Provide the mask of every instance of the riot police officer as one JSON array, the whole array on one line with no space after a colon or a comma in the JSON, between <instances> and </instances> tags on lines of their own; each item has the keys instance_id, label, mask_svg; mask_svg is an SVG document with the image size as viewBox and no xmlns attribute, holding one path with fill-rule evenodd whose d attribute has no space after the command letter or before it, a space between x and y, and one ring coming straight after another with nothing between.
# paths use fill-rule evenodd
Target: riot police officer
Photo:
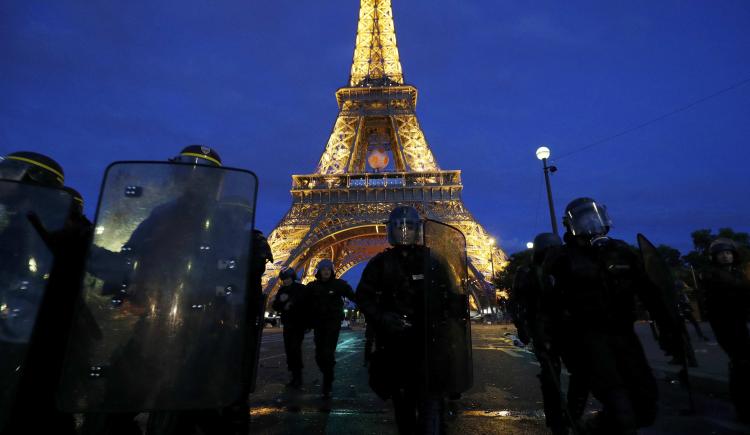
<instances>
[{"instance_id":1,"label":"riot police officer","mask_svg":"<svg viewBox=\"0 0 750 435\"><path fill-rule=\"evenodd\" d=\"M642 261L625 242L607 237L612 223L605 206L591 198L578 198L567 205L563 220L566 230L564 247L545 259L544 270L548 277L550 297L559 307L555 312L565 332L562 357L571 374L586 381L595 397L602 403L603 410L586 424L593 433L622 434L636 434L637 428L651 425L656 418L657 386L639 340L634 331L635 295L639 298L659 325L663 336L673 338L665 341L673 355L681 355L684 349L680 342L680 326L668 313L669 307L661 302L660 291L647 276Z\"/></svg>"},{"instance_id":2,"label":"riot police officer","mask_svg":"<svg viewBox=\"0 0 750 435\"><path fill-rule=\"evenodd\" d=\"M315 280L307 284L308 297L311 304L310 317L312 326L314 331L315 357L316 362L323 375L322 394L324 398L330 398L334 379L335 353L344 315L343 311L344 303L342 297L354 301L354 293L350 285L345 281L335 277L334 266L332 260L322 259L316 267Z\"/></svg>"},{"instance_id":3,"label":"riot police officer","mask_svg":"<svg viewBox=\"0 0 750 435\"><path fill-rule=\"evenodd\" d=\"M518 332L519 339L525 344L532 343L534 352L541 368L539 376L544 404L546 424L554 434L567 434L568 430L583 413L588 393L586 385L576 375L570 378L567 403L562 400L560 377L561 367L560 344L561 325L549 318L549 313L554 312L555 302L544 297L544 280L542 264L550 251L558 251L562 245L561 239L555 233L541 233L534 237L532 263L517 269L509 301L513 320Z\"/></svg>"},{"instance_id":4,"label":"riot police officer","mask_svg":"<svg viewBox=\"0 0 750 435\"><path fill-rule=\"evenodd\" d=\"M20 374L10 421L2 433L75 433L72 416L59 412L55 405L55 394L59 379L65 347L82 272L85 250L91 234L91 224L82 213L82 196L70 187L63 187L64 175L62 167L52 159L42 154L31 152L13 152L0 160L0 179L18 181L22 183L49 188L63 188L74 201L64 204L67 208L57 213L68 214L64 224L58 228L47 228L38 214L33 211L14 220L16 224L32 227L55 258L50 265L34 264L34 273L48 268L49 274L46 280L46 290L38 303L33 331L27 341L22 339L2 343L4 360L14 353L14 349L26 349L26 357L20 362ZM4 266L12 265L12 258L26 249L3 236L1 256ZM5 293L10 289L2 289L4 307L11 292ZM5 228L11 233L23 233L22 228ZM3 394L14 391L3 387ZM6 316L4 312L1 320L5 324ZM27 299L26 304L33 302Z\"/></svg>"},{"instance_id":5,"label":"riot police officer","mask_svg":"<svg viewBox=\"0 0 750 435\"><path fill-rule=\"evenodd\" d=\"M710 265L700 272L700 283L705 292L708 318L717 340L730 359L729 368L730 394L738 416L745 423L750 422L750 333L747 328L750 317L750 280L747 275L747 271L742 271L738 248L733 241L725 238L717 238L709 247Z\"/></svg>"},{"instance_id":6,"label":"riot police officer","mask_svg":"<svg viewBox=\"0 0 750 435\"><path fill-rule=\"evenodd\" d=\"M292 375L291 380L287 385L292 388L299 389L303 385L302 372L303 365L302 358L302 344L307 326L307 317L306 308L308 301L306 287L299 282L295 271L291 268L283 268L279 274L281 285L271 307L281 314L281 320L283 324L283 337L288 369Z\"/></svg>"},{"instance_id":7,"label":"riot police officer","mask_svg":"<svg viewBox=\"0 0 750 435\"><path fill-rule=\"evenodd\" d=\"M452 286L465 277L459 276L451 281L444 259L437 258L423 242L424 223L415 208L408 206L398 206L390 214L387 225L388 240L392 247L377 255L368 262L357 289L357 303L375 332L375 350L370 359L369 370L369 383L374 392L384 400L392 399L399 433L443 433L444 398L451 393L459 393L464 390L446 385L444 381L466 380L466 373L454 373L448 361L461 360L434 349L434 345L450 344L458 349L470 332L451 323L454 313L468 322L468 307L465 298L454 293ZM436 333L435 324L451 325L451 330L463 330L461 337L427 338ZM462 247L455 245L450 248L460 252Z\"/></svg>"}]
</instances>

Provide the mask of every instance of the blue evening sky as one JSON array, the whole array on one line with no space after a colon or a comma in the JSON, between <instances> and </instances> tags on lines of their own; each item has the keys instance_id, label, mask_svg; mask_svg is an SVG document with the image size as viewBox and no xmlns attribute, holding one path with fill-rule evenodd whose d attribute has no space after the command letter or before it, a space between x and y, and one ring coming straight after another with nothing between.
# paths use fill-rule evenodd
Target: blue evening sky
<instances>
[{"instance_id":1,"label":"blue evening sky","mask_svg":"<svg viewBox=\"0 0 750 435\"><path fill-rule=\"evenodd\" d=\"M441 168L463 170L465 204L507 252L516 252L537 233L550 228L541 165L533 153L542 143L549 146L559 171L551 177L558 217L568 200L590 195L607 204L616 226L613 234L634 243L637 231L686 252L691 246L689 233L695 229L727 227L750 232L750 211L747 145L750 138L750 82L744 84L649 125L586 150L564 156L580 148L683 107L750 78L750 1L551 1L392 0L405 80L419 89L418 118ZM337 115L334 91L347 83L353 52L359 5L358 0L197 1L17 1L5 1L0 9L0 153L29 149L49 154L64 166L68 183L83 192L91 216L104 167L112 161L129 159L164 160L189 143L205 143L217 148L226 165L251 169L260 177L257 226L268 234L289 208L291 174L313 173Z\"/></svg>"}]
</instances>

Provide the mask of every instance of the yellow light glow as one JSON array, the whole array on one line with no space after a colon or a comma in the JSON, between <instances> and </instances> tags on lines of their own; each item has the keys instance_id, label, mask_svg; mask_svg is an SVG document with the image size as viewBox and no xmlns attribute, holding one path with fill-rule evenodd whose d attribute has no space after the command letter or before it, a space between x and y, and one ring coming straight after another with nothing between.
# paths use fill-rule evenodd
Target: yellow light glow
<instances>
[{"instance_id":1,"label":"yellow light glow","mask_svg":"<svg viewBox=\"0 0 750 435\"><path fill-rule=\"evenodd\" d=\"M396 83L403 84L403 77L397 45L391 4L391 0L361 0L355 50L351 71L350 86L358 86L365 78L379 79L385 77Z\"/></svg>"},{"instance_id":2,"label":"yellow light glow","mask_svg":"<svg viewBox=\"0 0 750 435\"><path fill-rule=\"evenodd\" d=\"M36 273L38 269L37 263L35 259L36 258L30 257L29 261L28 262L29 271L32 273Z\"/></svg>"}]
</instances>

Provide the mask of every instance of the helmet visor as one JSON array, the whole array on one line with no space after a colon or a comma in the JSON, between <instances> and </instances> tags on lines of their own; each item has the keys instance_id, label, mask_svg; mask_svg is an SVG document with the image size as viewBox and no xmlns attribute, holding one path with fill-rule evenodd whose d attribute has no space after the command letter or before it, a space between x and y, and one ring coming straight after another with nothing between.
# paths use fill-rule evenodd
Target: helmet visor
<instances>
[{"instance_id":1,"label":"helmet visor","mask_svg":"<svg viewBox=\"0 0 750 435\"><path fill-rule=\"evenodd\" d=\"M14 159L8 158L0 160L0 179L27 182L47 186L54 186L58 187L62 186L62 182L58 176L52 172L38 166Z\"/></svg>"},{"instance_id":2,"label":"helmet visor","mask_svg":"<svg viewBox=\"0 0 750 435\"><path fill-rule=\"evenodd\" d=\"M410 245L421 243L422 229L421 221L416 221L412 219L404 218L399 218L388 222L388 236L389 242L393 245Z\"/></svg>"},{"instance_id":3,"label":"helmet visor","mask_svg":"<svg viewBox=\"0 0 750 435\"><path fill-rule=\"evenodd\" d=\"M25 175L28 170L28 165L18 161L5 159L0 158L0 179L5 180L20 181L24 179Z\"/></svg>"},{"instance_id":4,"label":"helmet visor","mask_svg":"<svg viewBox=\"0 0 750 435\"><path fill-rule=\"evenodd\" d=\"M612 226L612 222L604 205L593 202L589 202L580 205L568 211L566 217L570 224L569 228L573 235L586 235L591 236L607 234L609 230Z\"/></svg>"}]
</instances>

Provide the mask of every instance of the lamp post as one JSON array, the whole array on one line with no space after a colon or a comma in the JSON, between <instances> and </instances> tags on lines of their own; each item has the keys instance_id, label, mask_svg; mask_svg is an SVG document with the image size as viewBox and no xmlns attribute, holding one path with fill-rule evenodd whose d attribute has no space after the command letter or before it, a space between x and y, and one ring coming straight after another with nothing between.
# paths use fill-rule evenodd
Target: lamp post
<instances>
[{"instance_id":1,"label":"lamp post","mask_svg":"<svg viewBox=\"0 0 750 435\"><path fill-rule=\"evenodd\" d=\"M545 179L550 215L553 233L559 236L555 215L550 183L549 174L550 172L554 172L558 169L554 166L547 166L547 160L551 153L549 148L542 146L536 150L536 157L543 162L543 167Z\"/></svg>"}]
</instances>

